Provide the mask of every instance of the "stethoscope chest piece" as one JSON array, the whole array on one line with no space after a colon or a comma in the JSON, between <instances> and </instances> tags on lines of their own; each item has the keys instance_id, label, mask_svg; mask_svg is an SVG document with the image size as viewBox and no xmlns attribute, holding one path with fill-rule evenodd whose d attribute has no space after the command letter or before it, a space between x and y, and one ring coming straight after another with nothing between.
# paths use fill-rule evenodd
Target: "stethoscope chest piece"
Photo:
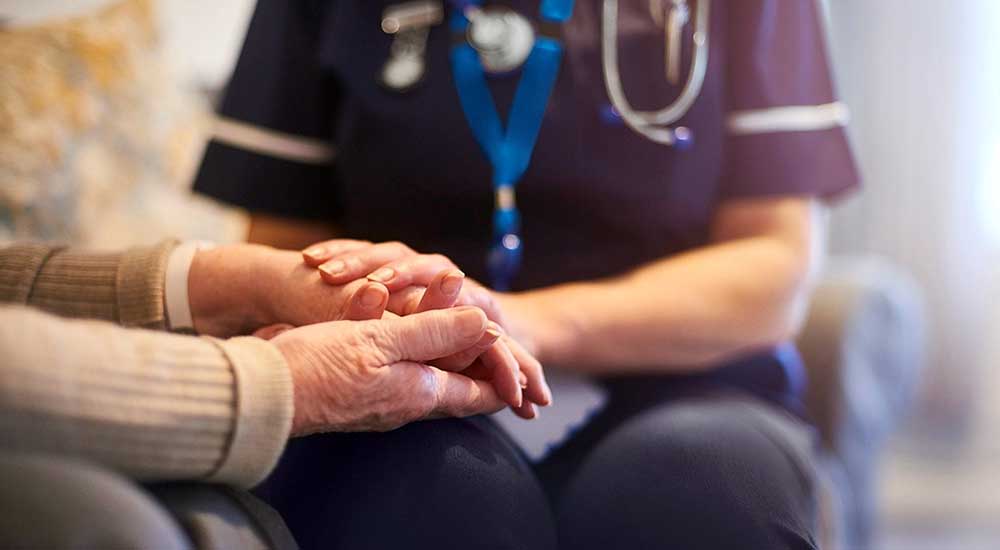
<instances>
[{"instance_id":1,"label":"stethoscope chest piece","mask_svg":"<svg viewBox=\"0 0 1000 550\"><path fill-rule=\"evenodd\" d=\"M535 32L531 23L527 18L513 10L500 6L474 10L470 15L466 35L469 43L479 55L484 71L490 74L504 74L517 70L525 63L535 44Z\"/></svg>"}]
</instances>

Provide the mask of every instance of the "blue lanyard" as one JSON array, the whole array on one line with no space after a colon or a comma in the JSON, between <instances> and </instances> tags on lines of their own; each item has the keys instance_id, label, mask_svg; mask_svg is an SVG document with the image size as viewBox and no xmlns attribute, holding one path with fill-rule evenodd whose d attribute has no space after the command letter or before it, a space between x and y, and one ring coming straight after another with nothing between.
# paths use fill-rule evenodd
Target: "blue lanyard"
<instances>
[{"instance_id":1,"label":"blue lanyard","mask_svg":"<svg viewBox=\"0 0 1000 550\"><path fill-rule=\"evenodd\" d=\"M493 218L493 242L488 258L488 265L493 288L507 291L521 264L520 215L513 201L514 188L528 167L546 109L562 60L563 46L556 38L539 35L522 69L522 77L515 94L506 131L501 121L478 54L473 47L463 40L451 49L452 69L461 104L472 132L493 168L492 183L498 199ZM542 20L564 23L572 13L574 0L543 0L540 8ZM464 13L464 8L480 5L481 0L453 0L456 9L451 21L452 32L465 32L469 22Z\"/></svg>"}]
</instances>

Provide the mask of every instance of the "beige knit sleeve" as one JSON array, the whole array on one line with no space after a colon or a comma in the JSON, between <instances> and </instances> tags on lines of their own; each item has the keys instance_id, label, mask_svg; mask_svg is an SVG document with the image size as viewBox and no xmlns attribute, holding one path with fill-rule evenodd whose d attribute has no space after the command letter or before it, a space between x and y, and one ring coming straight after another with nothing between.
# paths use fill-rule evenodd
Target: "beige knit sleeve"
<instances>
[{"instance_id":1,"label":"beige knit sleeve","mask_svg":"<svg viewBox=\"0 0 1000 550\"><path fill-rule=\"evenodd\" d=\"M203 479L252 487L275 465L289 434L292 414L292 389L289 371L279 351L267 342L250 337L225 341L118 327L106 322L62 319L23 307L3 306L0 310L0 435L4 449L54 453L84 457L142 480Z\"/></svg>"},{"instance_id":2,"label":"beige knit sleeve","mask_svg":"<svg viewBox=\"0 0 1000 550\"><path fill-rule=\"evenodd\" d=\"M108 320L125 326L158 329L165 329L164 286L166 264L170 253L176 245L176 241L168 241L154 246L133 248L123 253L99 253L69 250L42 244L16 244L0 250L0 302L27 304L61 316Z\"/></svg>"}]
</instances>

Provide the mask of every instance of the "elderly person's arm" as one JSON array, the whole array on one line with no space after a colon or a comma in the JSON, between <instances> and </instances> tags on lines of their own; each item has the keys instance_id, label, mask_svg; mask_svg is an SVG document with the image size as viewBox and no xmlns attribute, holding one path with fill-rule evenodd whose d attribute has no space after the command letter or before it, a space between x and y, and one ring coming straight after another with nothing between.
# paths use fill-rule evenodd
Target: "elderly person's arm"
<instances>
[{"instance_id":1,"label":"elderly person's arm","mask_svg":"<svg viewBox=\"0 0 1000 550\"><path fill-rule=\"evenodd\" d=\"M103 321L62 319L24 307L5 306L0 311L0 437L7 450L56 453L90 459L140 479L202 479L251 486L264 477L276 461L288 437L319 431L387 430L417 419L440 416L463 416L494 411L504 405L491 384L429 366L434 359L488 347L497 339L483 313L472 307L418 313L404 319L329 322L286 331L269 342L251 337L222 340L124 328ZM39 305L61 314L97 317L128 324L155 327L164 325L162 296L166 245L103 256L67 252L30 244L0 251L0 299L9 302Z\"/></svg>"},{"instance_id":2,"label":"elderly person's arm","mask_svg":"<svg viewBox=\"0 0 1000 550\"><path fill-rule=\"evenodd\" d=\"M274 334L273 330L256 331L276 325L291 327L330 321L380 319L390 297L385 285L360 279L333 286L324 284L314 270L302 264L301 254L258 245L235 244L194 252L190 244L178 245L173 240L153 246L133 248L121 253L97 253L63 249L42 244L19 244L0 250L0 301L31 305L62 316L108 320L125 326L158 329L191 329L198 334L223 338L253 334ZM505 401L525 416L531 416L522 406L522 369L532 379L532 389L545 385L538 362L525 353L512 354L503 341L497 341L486 350L473 349L434 361L434 365L492 381ZM428 276L410 313L450 307L458 300L465 276L453 266ZM495 322L487 328L493 333L501 329Z\"/></svg>"}]
</instances>

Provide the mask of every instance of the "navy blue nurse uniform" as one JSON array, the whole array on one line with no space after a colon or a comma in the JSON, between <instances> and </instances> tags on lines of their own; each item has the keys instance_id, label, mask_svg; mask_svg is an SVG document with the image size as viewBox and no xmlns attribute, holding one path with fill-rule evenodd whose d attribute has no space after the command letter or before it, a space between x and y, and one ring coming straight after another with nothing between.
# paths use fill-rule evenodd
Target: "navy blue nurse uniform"
<instances>
[{"instance_id":1,"label":"navy blue nurse uniform","mask_svg":"<svg viewBox=\"0 0 1000 550\"><path fill-rule=\"evenodd\" d=\"M281 511L303 546L391 547L395 544L494 547L561 547L812 548L817 545L807 430L795 414L804 376L793 347L788 345L721 366L704 375L609 378L602 381L611 397L600 413L538 464L528 464L514 442L484 419L419 423L388 434L329 435L293 443L262 493ZM580 0L563 31L567 50L531 163L517 188L525 242L523 266L513 285L516 291L619 274L643 264L706 245L713 213L725 200L780 196L839 197L859 181L843 129L847 112L833 94L819 5L811 0L716 0L712 5L710 54L703 91L680 123L694 131L695 145L685 152L649 142L609 116L600 58L600 1ZM474 278L486 281L485 256L491 241L491 169L464 118L447 59L452 36L443 24L429 31L425 81L405 94L391 91L379 82L392 40L378 26L388 2L369 0L306 1L260 0L219 113L219 123L196 180L197 191L257 212L335 222L345 236L376 241L400 240L420 251L445 253ZM636 110L661 109L681 92L664 78L663 34L645 1L621 2L619 49L623 86ZM517 76L489 81L501 114L507 112L518 82ZM538 12L538 0L505 2L527 16ZM690 40L681 58L690 63Z\"/></svg>"}]
</instances>

